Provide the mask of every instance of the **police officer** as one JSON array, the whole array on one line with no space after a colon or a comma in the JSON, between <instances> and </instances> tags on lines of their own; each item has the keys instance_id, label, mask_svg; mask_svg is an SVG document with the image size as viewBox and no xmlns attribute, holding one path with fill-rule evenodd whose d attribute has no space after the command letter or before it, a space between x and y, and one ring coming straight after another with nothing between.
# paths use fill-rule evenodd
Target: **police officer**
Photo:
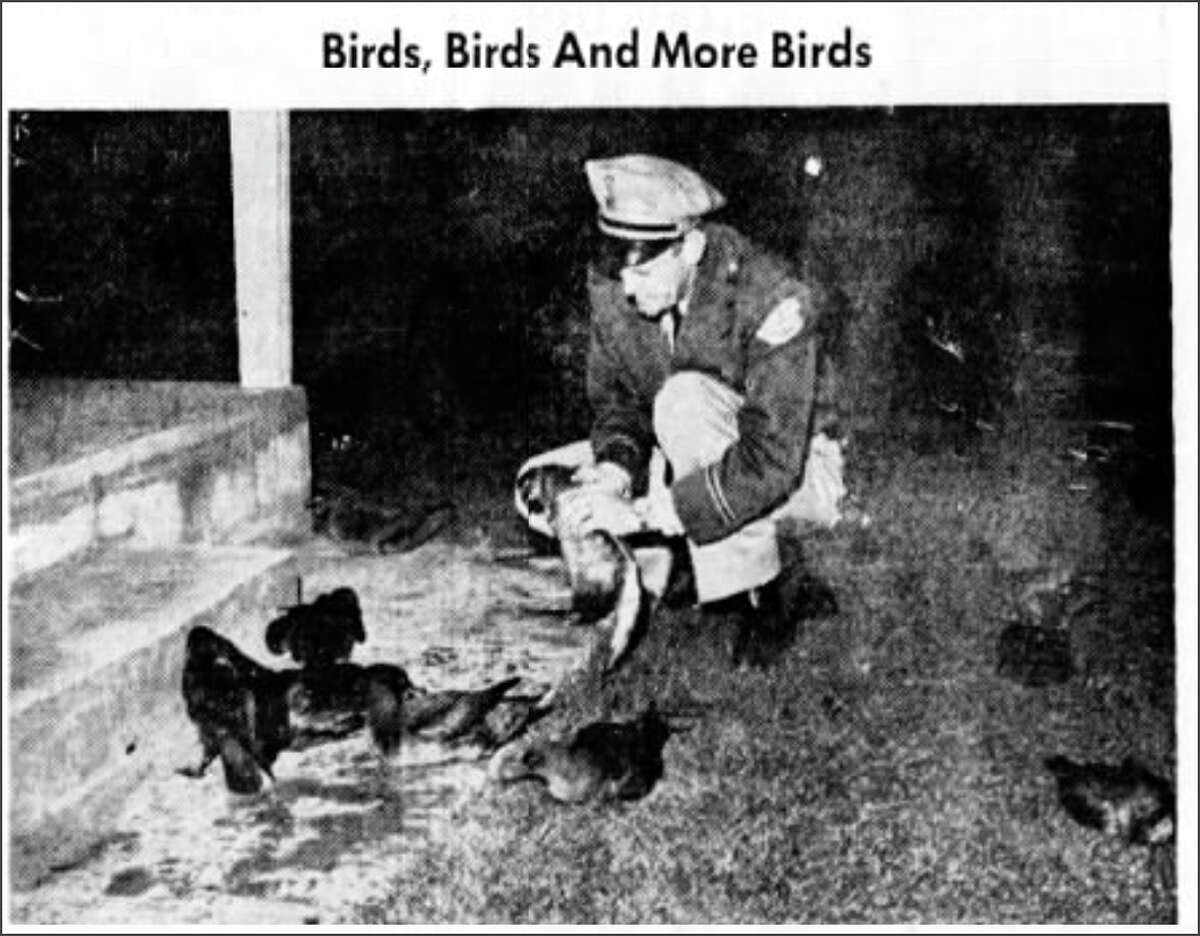
<instances>
[{"instance_id":1,"label":"police officer","mask_svg":"<svg viewBox=\"0 0 1200 936\"><path fill-rule=\"evenodd\" d=\"M586 175L599 207L600 252L588 272L592 314L586 390L595 416L590 439L531 459L522 469L545 463L573 465L580 487L562 500L559 523L579 533L600 527L620 536L650 531L685 539L694 572L696 597L703 608L737 619L734 662L770 663L795 630L778 588L781 565L776 526L783 519L831 527L837 521L843 489L841 447L821 431L818 386L817 293L782 262L731 228L705 219L726 203L721 193L691 169L664 158L638 154L586 162ZM645 586L660 596L667 585L667 552L638 551Z\"/></svg>"}]
</instances>

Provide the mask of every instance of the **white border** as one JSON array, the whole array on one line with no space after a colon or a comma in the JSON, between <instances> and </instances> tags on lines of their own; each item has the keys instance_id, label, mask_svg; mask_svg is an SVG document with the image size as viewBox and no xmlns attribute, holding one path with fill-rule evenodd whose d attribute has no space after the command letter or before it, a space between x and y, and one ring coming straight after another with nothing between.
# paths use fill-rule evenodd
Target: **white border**
<instances>
[{"instance_id":1,"label":"white border","mask_svg":"<svg viewBox=\"0 0 1200 936\"><path fill-rule=\"evenodd\" d=\"M11 109L567 107L952 104L1169 103L1173 142L1173 275L1177 486L1177 576L1181 931L1196 931L1196 827L1197 414L1196 351L1197 10L1195 4L835 4L831 3L485 4L324 4L8 3L3 8L4 161L8 159L7 118ZM760 65L748 70L594 70L553 70L544 63L564 30L572 29L587 41L623 42L636 25L644 39L658 30L687 30L696 40L753 42L761 49ZM435 62L429 71L327 70L320 67L320 34L336 28L386 38L396 25ZM810 38L837 38L848 24L856 41L870 42L874 62L868 69L774 69L764 65L772 30L806 31ZM492 42L510 41L518 28L543 52L542 68L447 70L441 64L446 31L479 31ZM4 243L8 244L7 177L4 173ZM5 601L4 681L7 686L7 605ZM7 263L3 281L7 321ZM3 502L7 519L7 464Z\"/></svg>"}]
</instances>

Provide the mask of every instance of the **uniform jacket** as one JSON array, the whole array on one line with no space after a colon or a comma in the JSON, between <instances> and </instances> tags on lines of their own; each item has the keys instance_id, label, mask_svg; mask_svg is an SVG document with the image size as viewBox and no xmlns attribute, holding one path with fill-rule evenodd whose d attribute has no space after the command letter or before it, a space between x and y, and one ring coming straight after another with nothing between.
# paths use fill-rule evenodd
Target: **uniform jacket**
<instances>
[{"instance_id":1,"label":"uniform jacket","mask_svg":"<svg viewBox=\"0 0 1200 936\"><path fill-rule=\"evenodd\" d=\"M816 329L819 300L814 289L798 280L788 266L725 225L704 225L707 242L673 351L659 323L640 316L625 297L620 282L589 271L592 316L588 371L588 396L595 415L591 438L597 461L611 460L625 467L633 475L635 489L644 491L649 458L655 443L652 418L654 399L668 377L678 371L698 371L720 379L745 398L738 417L739 438L717 463L673 481L671 489L675 507L690 540L701 544L723 538L782 503L801 483L814 414L819 354ZM769 321L783 303L784 311Z\"/></svg>"}]
</instances>

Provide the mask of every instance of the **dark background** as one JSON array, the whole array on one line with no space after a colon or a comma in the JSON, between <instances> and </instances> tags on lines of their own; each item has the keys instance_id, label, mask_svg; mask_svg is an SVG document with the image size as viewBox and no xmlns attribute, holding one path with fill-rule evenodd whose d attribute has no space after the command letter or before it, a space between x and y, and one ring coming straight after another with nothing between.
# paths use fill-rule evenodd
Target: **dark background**
<instances>
[{"instance_id":1,"label":"dark background","mask_svg":"<svg viewBox=\"0 0 1200 936\"><path fill-rule=\"evenodd\" d=\"M1039 406L1024 370L1033 350L1060 346L1080 379L1066 384L1066 411L1134 422L1169 491L1171 438L1170 133L1166 107L803 109L797 110L294 112L291 119L296 382L308 388L318 453L346 432L379 451L449 452L456 440L503 438L524 452L579 436L587 429L582 373L587 314L583 286L594 209L581 167L586 158L641 150L677 159L699 170L729 197L721 216L832 288L827 340L840 366L850 429L870 432L900 413L956 411L957 418L997 425ZM234 381L237 364L228 125L224 113L15 113L10 124L10 359L13 374ZM929 337L960 343L969 366L949 360ZM826 171L812 180L802 167L815 154Z\"/></svg>"}]
</instances>

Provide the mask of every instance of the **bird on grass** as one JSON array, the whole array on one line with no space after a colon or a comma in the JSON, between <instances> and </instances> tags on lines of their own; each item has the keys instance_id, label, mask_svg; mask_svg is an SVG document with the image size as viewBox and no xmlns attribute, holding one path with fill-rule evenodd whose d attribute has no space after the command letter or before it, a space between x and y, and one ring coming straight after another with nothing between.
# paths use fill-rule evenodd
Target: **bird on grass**
<instances>
[{"instance_id":1,"label":"bird on grass","mask_svg":"<svg viewBox=\"0 0 1200 936\"><path fill-rule=\"evenodd\" d=\"M396 750L402 733L404 700L412 684L402 668L386 663L363 667L352 664L339 664L311 669L270 670L245 655L234 643L201 625L188 633L181 687L189 719L197 726L202 752L199 764L179 769L181 774L193 778L202 778L215 758L222 761L227 788L234 793L256 793L262 789L264 776L273 781L273 765L281 751L302 749L325 740L344 737L367 725L377 746L386 754Z\"/></svg>"},{"instance_id":2,"label":"bird on grass","mask_svg":"<svg viewBox=\"0 0 1200 936\"><path fill-rule=\"evenodd\" d=\"M1075 674L1069 630L1032 625L1017 621L1007 625L997 638L996 671L998 675L1032 688L1038 688L1065 683Z\"/></svg>"},{"instance_id":3,"label":"bird on grass","mask_svg":"<svg viewBox=\"0 0 1200 936\"><path fill-rule=\"evenodd\" d=\"M1060 800L1067 813L1079 823L1131 844L1163 845L1173 841L1175 833L1175 800L1169 784L1132 758L1127 758L1118 766L1099 763L1076 763L1060 755L1045 760L1045 766L1056 778Z\"/></svg>"},{"instance_id":4,"label":"bird on grass","mask_svg":"<svg viewBox=\"0 0 1200 936\"><path fill-rule=\"evenodd\" d=\"M517 481L517 500L524 513L557 538L570 581L573 607L583 622L588 623L604 620L609 634L609 648L605 668L612 669L622 659L643 627L649 608L648 597L642 585L640 572L629 546L619 538L603 530L595 530L580 536L561 529L558 522L558 504L561 496L577 486L574 469L567 466L548 464L535 466L525 471Z\"/></svg>"},{"instance_id":5,"label":"bird on grass","mask_svg":"<svg viewBox=\"0 0 1200 936\"><path fill-rule=\"evenodd\" d=\"M277 656L286 652L302 667L321 667L348 660L355 644L364 642L366 638L358 596L352 588L340 587L307 603L302 602L285 609L285 613L271 621L267 626L265 640L268 649Z\"/></svg>"},{"instance_id":6,"label":"bird on grass","mask_svg":"<svg viewBox=\"0 0 1200 936\"><path fill-rule=\"evenodd\" d=\"M491 753L520 736L531 726L550 712L552 707L550 695L514 695L510 693L498 702L496 706L486 713L482 720L464 736L464 742L474 746L485 752Z\"/></svg>"},{"instance_id":7,"label":"bird on grass","mask_svg":"<svg viewBox=\"0 0 1200 936\"><path fill-rule=\"evenodd\" d=\"M652 704L632 721L594 722L579 729L566 739L553 739L524 746L502 748L493 758L488 770L493 780L506 783L527 779L543 783L550 797L562 803L577 804L596 799L636 800L648 794L664 773L663 748L673 730Z\"/></svg>"},{"instance_id":8,"label":"bird on grass","mask_svg":"<svg viewBox=\"0 0 1200 936\"><path fill-rule=\"evenodd\" d=\"M479 690L440 690L432 691L413 688L406 697L405 731L424 740L448 742L492 736L496 733L511 734L514 713L520 713L522 707L510 705L501 708L507 694L521 681L521 677L510 677Z\"/></svg>"},{"instance_id":9,"label":"bird on grass","mask_svg":"<svg viewBox=\"0 0 1200 936\"><path fill-rule=\"evenodd\" d=\"M323 738L340 737L369 724L375 744L386 756L396 752L405 737L448 744L472 744L489 751L514 738L548 709L548 703L541 697L507 695L522 679L512 676L479 690L430 690L414 685L402 668L388 664L375 664L363 667L352 664L339 664L328 667L300 670L288 691L289 715L297 739L292 746L316 744Z\"/></svg>"}]
</instances>

